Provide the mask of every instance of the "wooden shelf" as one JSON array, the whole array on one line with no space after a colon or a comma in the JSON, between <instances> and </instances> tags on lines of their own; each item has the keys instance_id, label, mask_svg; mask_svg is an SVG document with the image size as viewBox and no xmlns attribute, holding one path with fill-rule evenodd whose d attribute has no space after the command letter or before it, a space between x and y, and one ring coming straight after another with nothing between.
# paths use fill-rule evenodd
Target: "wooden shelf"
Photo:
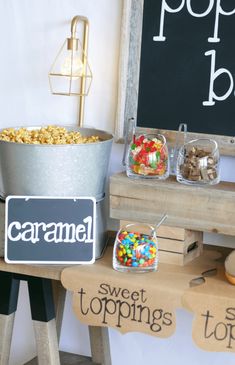
<instances>
[{"instance_id":1,"label":"wooden shelf","mask_svg":"<svg viewBox=\"0 0 235 365\"><path fill-rule=\"evenodd\" d=\"M155 223L164 212L168 213L167 225L202 231L219 233L230 235L235 235L235 183L231 183L223 182L215 186L199 187L183 185L178 183L173 176L164 181L143 179L131 179L123 172L111 176L110 181L110 214L111 218L144 222Z\"/></svg>"},{"instance_id":2,"label":"wooden shelf","mask_svg":"<svg viewBox=\"0 0 235 365\"><path fill-rule=\"evenodd\" d=\"M4 258L0 257L0 270L6 272L10 272L18 274L33 276L37 277L50 279L55 280L60 280L62 271L65 268L70 265L63 266L61 265L47 265L25 264L9 264L4 261Z\"/></svg>"}]
</instances>

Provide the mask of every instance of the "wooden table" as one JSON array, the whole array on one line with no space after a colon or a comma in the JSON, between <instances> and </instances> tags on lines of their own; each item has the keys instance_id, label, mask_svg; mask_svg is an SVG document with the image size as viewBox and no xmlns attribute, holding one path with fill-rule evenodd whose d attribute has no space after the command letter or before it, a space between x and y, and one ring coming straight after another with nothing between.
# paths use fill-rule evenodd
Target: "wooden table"
<instances>
[{"instance_id":1,"label":"wooden table","mask_svg":"<svg viewBox=\"0 0 235 365\"><path fill-rule=\"evenodd\" d=\"M60 336L66 291L60 282L61 274L65 266L55 265L38 265L8 264L0 257L0 365L8 365L15 313L17 306L20 279L28 282L31 312L37 347L38 365L59 365L60 361L58 345ZM111 364L109 348L108 328L102 328L89 326L89 332L91 345L92 361L96 363L107 365ZM90 358L83 358L85 364L91 364ZM65 358L66 365L69 365L68 357L63 354L62 358ZM27 364L36 364L34 360ZM77 360L81 362L81 358Z\"/></svg>"},{"instance_id":2,"label":"wooden table","mask_svg":"<svg viewBox=\"0 0 235 365\"><path fill-rule=\"evenodd\" d=\"M120 173L110 177L110 216L115 219L130 220L142 222L156 223L156 219L166 211L168 215L167 225L202 231L215 232L224 234L235 235L235 217L234 213L235 199L235 183L222 183L213 187L197 188L177 183L173 177L165 181L136 180L127 178L125 173ZM38 348L38 355L39 365L55 365L59 364L58 346L65 295L65 291L62 287L60 280L65 267L54 265L46 266L40 265L8 265L0 258L0 271L4 278L0 283L0 365L8 365L12 330L18 295L19 280L28 280L31 296L31 308L34 307L35 296L34 287L38 287L41 292L41 298L45 298L45 303L40 306L44 308L44 317L38 316L37 310L32 310L36 340ZM106 365L111 364L109 348L108 329L90 326L89 328L91 343L92 361ZM84 269L79 266L76 270L79 276L81 272L93 271L92 278L97 278L96 263L89 268L85 264ZM53 289L56 306L56 313L54 313L52 291ZM103 265L100 260L97 266ZM3 297L1 290L6 292ZM109 269L106 275L109 279ZM69 275L72 273L66 268Z\"/></svg>"},{"instance_id":3,"label":"wooden table","mask_svg":"<svg viewBox=\"0 0 235 365\"><path fill-rule=\"evenodd\" d=\"M139 332L162 338L167 338L175 333L176 325L176 309L181 308L188 310L194 314L192 333L193 339L198 346L206 351L235 352L235 337L228 329L235 329L235 286L230 285L225 278L224 265L224 260L231 249L208 246L200 257L184 266L180 266L172 264L159 263L158 271L141 274L130 272L116 272L112 266L112 247L108 247L103 257L93 265L74 266L64 269L62 275L62 283L68 290L73 291L73 300L75 313L83 324L110 327L123 333L132 332Z\"/></svg>"}]
</instances>

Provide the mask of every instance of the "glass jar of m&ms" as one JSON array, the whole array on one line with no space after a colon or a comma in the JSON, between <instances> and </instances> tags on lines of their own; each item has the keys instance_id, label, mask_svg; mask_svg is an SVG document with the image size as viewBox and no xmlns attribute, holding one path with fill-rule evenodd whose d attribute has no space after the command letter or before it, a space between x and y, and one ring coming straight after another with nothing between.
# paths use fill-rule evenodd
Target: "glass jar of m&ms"
<instances>
[{"instance_id":1,"label":"glass jar of m&ms","mask_svg":"<svg viewBox=\"0 0 235 365\"><path fill-rule=\"evenodd\" d=\"M133 224L124 225L118 232L116 236L113 252L113 268L118 271L127 272L133 272L140 273L145 272L156 271L158 264L158 253L157 238L156 231L154 227L148 224Z\"/></svg>"}]
</instances>

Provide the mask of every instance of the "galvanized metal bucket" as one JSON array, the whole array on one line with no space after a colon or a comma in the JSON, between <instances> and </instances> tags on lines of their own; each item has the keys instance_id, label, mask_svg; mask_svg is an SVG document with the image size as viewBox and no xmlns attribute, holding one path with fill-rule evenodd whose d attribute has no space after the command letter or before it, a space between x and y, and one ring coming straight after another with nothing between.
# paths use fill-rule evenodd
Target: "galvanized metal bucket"
<instances>
[{"instance_id":1,"label":"galvanized metal bucket","mask_svg":"<svg viewBox=\"0 0 235 365\"><path fill-rule=\"evenodd\" d=\"M0 257L4 257L4 253L5 237L5 204L4 202L0 200Z\"/></svg>"},{"instance_id":2,"label":"galvanized metal bucket","mask_svg":"<svg viewBox=\"0 0 235 365\"><path fill-rule=\"evenodd\" d=\"M64 126L68 130L73 130L80 131L83 136L88 136L95 135L100 137L101 141L93 143L68 145L45 145L23 144L10 142L0 141L0 170L1 174L0 191L1 196L5 198L9 195L68 196L92 196L99 200L104 197L105 184L112 144L113 136L105 131L91 128L82 128L71 126ZM35 129L41 127L28 127L28 129Z\"/></svg>"}]
</instances>

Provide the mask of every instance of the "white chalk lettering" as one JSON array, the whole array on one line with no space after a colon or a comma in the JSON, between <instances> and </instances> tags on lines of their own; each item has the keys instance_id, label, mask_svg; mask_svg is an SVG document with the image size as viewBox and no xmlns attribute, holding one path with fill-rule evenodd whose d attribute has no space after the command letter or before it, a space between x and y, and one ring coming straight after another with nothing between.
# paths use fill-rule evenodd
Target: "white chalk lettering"
<instances>
[{"instance_id":1,"label":"white chalk lettering","mask_svg":"<svg viewBox=\"0 0 235 365\"><path fill-rule=\"evenodd\" d=\"M46 225L47 226L47 230L51 228L53 229L51 231L47 231L44 236L44 240L47 242L55 242L57 237L56 238L57 232L57 224L55 223L51 223Z\"/></svg>"},{"instance_id":2,"label":"white chalk lettering","mask_svg":"<svg viewBox=\"0 0 235 365\"><path fill-rule=\"evenodd\" d=\"M17 241L21 238L21 234L19 233L18 232L17 236L13 237L12 232L14 229L18 231L20 228L21 230L21 224L18 222L14 222L10 223L8 227L7 234L8 238L12 241Z\"/></svg>"},{"instance_id":3,"label":"white chalk lettering","mask_svg":"<svg viewBox=\"0 0 235 365\"><path fill-rule=\"evenodd\" d=\"M230 16L235 14L235 8L230 11L226 11L222 8L221 4L221 0L208 0L208 5L206 9L200 13L193 10L192 5L192 0L186 0L186 5L188 13L192 16L197 18L201 18L205 17L210 14L213 9L215 4L215 6L214 32L212 37L208 37L208 42L212 43L216 43L220 42L220 38L218 37L219 31L219 21L220 15L226 16ZM174 14L180 12L184 8L185 4L185 0L182 0L180 4L177 8L171 8L168 4L166 0L162 0L160 19L159 34L153 36L153 41L166 41L166 36L165 38L164 33L165 13Z\"/></svg>"},{"instance_id":4,"label":"white chalk lettering","mask_svg":"<svg viewBox=\"0 0 235 365\"><path fill-rule=\"evenodd\" d=\"M216 54L216 50L210 50L205 53L206 56L211 56L211 68L210 77L209 94L208 99L207 101L203 101L203 105L206 106L212 106L216 103L215 102L214 100L221 101L226 100L232 92L234 85L233 77L231 73L227 69L223 68L221 68L215 71ZM225 75L229 75L228 76L230 80L230 84L228 89L223 95L219 96L215 93L214 88L214 83L217 78L223 74Z\"/></svg>"},{"instance_id":5,"label":"white chalk lettering","mask_svg":"<svg viewBox=\"0 0 235 365\"><path fill-rule=\"evenodd\" d=\"M160 27L159 34L158 36L154 36L153 39L155 41L165 41L166 39L167 38L163 35L164 25L165 12L171 13L175 13L179 12L183 8L185 4L185 0L182 0L182 1L179 7L174 9L170 8L166 1L167 0L162 0L161 14L160 17Z\"/></svg>"},{"instance_id":6,"label":"white chalk lettering","mask_svg":"<svg viewBox=\"0 0 235 365\"><path fill-rule=\"evenodd\" d=\"M92 242L91 234L92 226L92 218L93 217L90 216L86 217L83 221L85 224L86 222L88 227L87 230L87 238L86 243L91 242Z\"/></svg>"},{"instance_id":7,"label":"white chalk lettering","mask_svg":"<svg viewBox=\"0 0 235 365\"><path fill-rule=\"evenodd\" d=\"M42 228L43 231L46 231L46 224L42 222L42 223L35 222L34 225L34 237L32 239L32 243L35 243L39 241L38 235L39 233L39 228Z\"/></svg>"},{"instance_id":8,"label":"white chalk lettering","mask_svg":"<svg viewBox=\"0 0 235 365\"><path fill-rule=\"evenodd\" d=\"M230 12L226 12L222 9L221 4L221 0L217 0L215 16L214 33L213 37L209 37L207 41L213 43L220 42L220 38L218 38L219 22L219 18L220 14L227 16L229 16L235 14L235 8L231 11Z\"/></svg>"},{"instance_id":9,"label":"white chalk lettering","mask_svg":"<svg viewBox=\"0 0 235 365\"><path fill-rule=\"evenodd\" d=\"M34 243L36 242L33 242L34 240L34 227L33 223L29 222L25 222L22 226L22 229L25 229L22 234L21 237L22 240L25 241L31 241ZM27 228L29 229L26 229Z\"/></svg>"},{"instance_id":10,"label":"white chalk lettering","mask_svg":"<svg viewBox=\"0 0 235 365\"><path fill-rule=\"evenodd\" d=\"M187 7L189 14L193 16L194 17L204 17L208 15L212 9L214 5L214 0L209 0L209 4L207 9L204 12L200 13L196 13L192 10L191 1L192 0L187 0Z\"/></svg>"},{"instance_id":11,"label":"white chalk lettering","mask_svg":"<svg viewBox=\"0 0 235 365\"><path fill-rule=\"evenodd\" d=\"M52 222L47 224L43 222L37 223L39 222L24 222L22 225L20 222L16 221L10 223L7 230L7 235L8 239L15 242L20 241L26 242L30 242L34 244L40 241L40 239L45 242L52 243L58 243L62 242L67 243L93 243L92 234L92 218L93 217L89 216L83 219L83 224L76 225L72 222L71 224L59 222L58 223Z\"/></svg>"},{"instance_id":12,"label":"white chalk lettering","mask_svg":"<svg viewBox=\"0 0 235 365\"><path fill-rule=\"evenodd\" d=\"M64 224L60 222L60 223L57 224L57 227L59 232L57 232L57 239L55 239L55 243L61 242L72 243L76 242L75 238L75 234L76 230L75 224L70 224L66 223ZM65 234L65 238L63 238L64 236Z\"/></svg>"},{"instance_id":13,"label":"white chalk lettering","mask_svg":"<svg viewBox=\"0 0 235 365\"><path fill-rule=\"evenodd\" d=\"M81 236L80 237L80 233L84 233L85 232L85 226L81 224L79 224L76 228L76 240L79 242L81 242L85 240L85 234L84 234Z\"/></svg>"}]
</instances>

